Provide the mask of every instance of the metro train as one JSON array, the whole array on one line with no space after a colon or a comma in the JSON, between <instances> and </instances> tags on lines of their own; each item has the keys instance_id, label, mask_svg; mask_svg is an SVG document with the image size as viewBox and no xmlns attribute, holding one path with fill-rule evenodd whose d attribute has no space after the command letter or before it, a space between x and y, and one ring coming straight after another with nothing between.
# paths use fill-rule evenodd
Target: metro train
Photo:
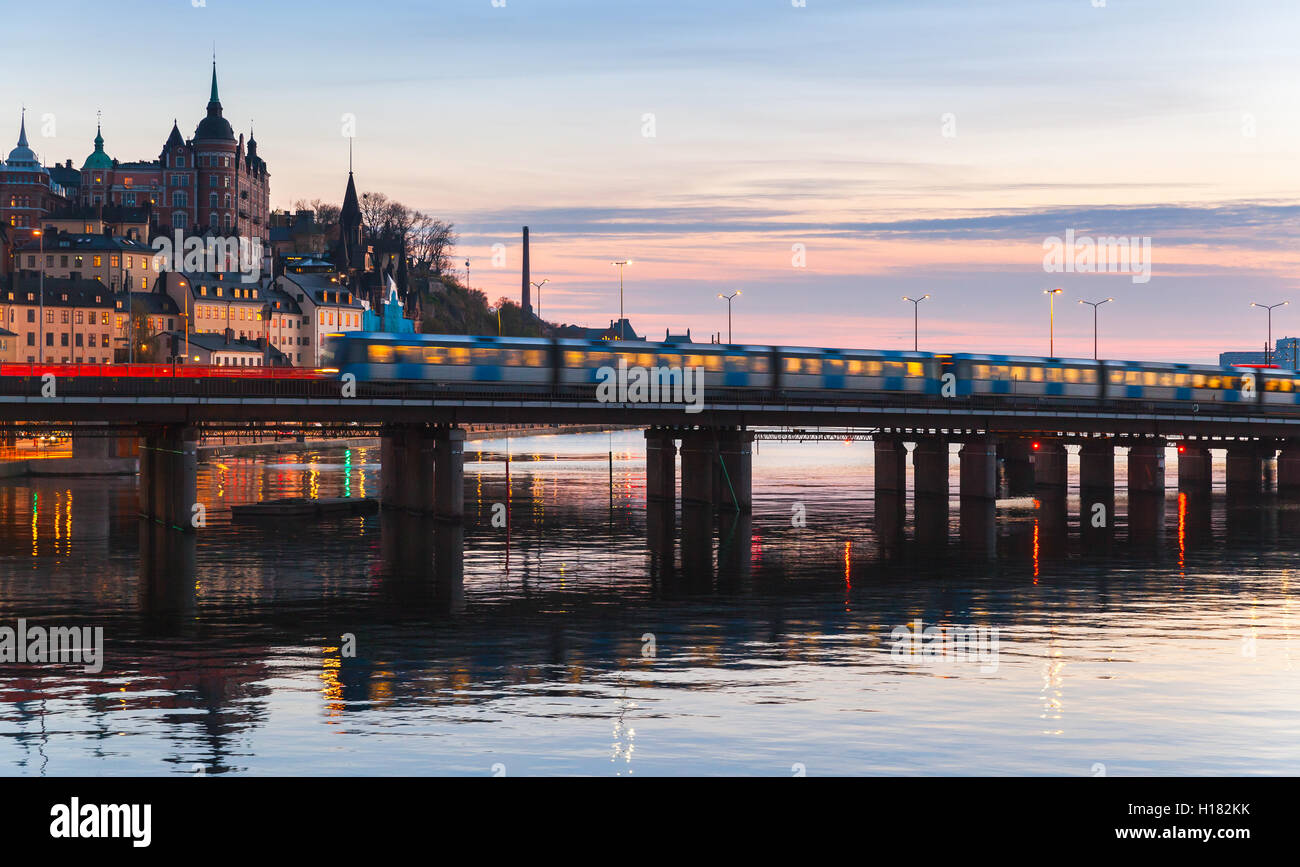
<instances>
[{"instance_id":1,"label":"metro train","mask_svg":"<svg viewBox=\"0 0 1300 867\"><path fill-rule=\"evenodd\" d=\"M557 392L595 387L602 367L670 368L688 366L702 369L704 393L733 392L810 397L816 395L846 399L878 397L896 393L952 397L1019 396L1075 401L1136 401L1218 405L1229 404L1300 406L1296 372L1270 366L1245 367L992 355L807 348L801 347L432 335L405 335L356 332L332 335L327 342L327 366L362 382L422 383L468 391Z\"/></svg>"}]
</instances>

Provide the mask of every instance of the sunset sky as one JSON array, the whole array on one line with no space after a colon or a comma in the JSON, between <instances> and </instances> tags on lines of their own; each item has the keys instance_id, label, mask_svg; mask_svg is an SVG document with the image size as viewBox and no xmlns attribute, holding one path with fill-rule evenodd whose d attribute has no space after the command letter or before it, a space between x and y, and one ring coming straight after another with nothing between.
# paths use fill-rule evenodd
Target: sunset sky
<instances>
[{"instance_id":1,"label":"sunset sky","mask_svg":"<svg viewBox=\"0 0 1300 867\"><path fill-rule=\"evenodd\" d=\"M1296 237L1300 224L1300 67L1295 0L996 0L694 0L386 0L382 3L127 0L114 4L110 38L103 38L103 2L53 0L40 14L58 16L56 52L48 39L10 39L0 57L0 156L16 141L20 106L27 105L30 143L48 162L86 159L101 110L108 154L123 160L156 158L175 116L188 136L204 113L214 41L225 115L243 133L253 120L277 209L303 198L341 199L348 167L343 115L356 116L355 165L359 189L379 191L457 225L474 284L493 297L519 294L519 229L531 227L533 279L548 278L541 311L549 320L603 326L618 313L617 259L629 259L625 299L632 325L653 337L689 328L699 339L726 328L726 307L716 293L744 290L735 305L737 342L911 348L912 308L900 296L931 293L920 309L922 349L1047 354L1049 287L1057 286L1057 354L1091 355L1093 317L1078 299L1116 298L1102 309L1101 354L1112 357L1212 362L1222 350L1260 348L1266 319L1250 302L1296 301L1274 314L1274 338L1300 332ZM1151 237L1153 278L1143 285L1122 274L1045 274L1043 241L1069 229L1081 236ZM494 243L506 244L504 266L492 265Z\"/></svg>"}]
</instances>

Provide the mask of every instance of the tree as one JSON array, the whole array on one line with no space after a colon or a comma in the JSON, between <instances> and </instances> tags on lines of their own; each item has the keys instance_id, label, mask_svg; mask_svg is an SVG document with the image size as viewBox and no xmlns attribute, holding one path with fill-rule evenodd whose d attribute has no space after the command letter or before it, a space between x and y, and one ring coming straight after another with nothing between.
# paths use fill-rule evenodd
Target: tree
<instances>
[{"instance_id":1,"label":"tree","mask_svg":"<svg viewBox=\"0 0 1300 867\"><path fill-rule=\"evenodd\" d=\"M408 250L419 265L433 275L439 277L446 271L450 270L453 251L458 239L454 231L454 224L417 212L415 221L411 231Z\"/></svg>"}]
</instances>

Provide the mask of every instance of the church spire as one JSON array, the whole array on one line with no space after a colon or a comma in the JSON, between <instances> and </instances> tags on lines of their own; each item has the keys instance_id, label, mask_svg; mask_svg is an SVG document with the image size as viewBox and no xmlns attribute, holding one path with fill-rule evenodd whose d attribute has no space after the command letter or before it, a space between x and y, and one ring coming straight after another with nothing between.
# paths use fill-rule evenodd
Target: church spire
<instances>
[{"instance_id":1,"label":"church spire","mask_svg":"<svg viewBox=\"0 0 1300 867\"><path fill-rule=\"evenodd\" d=\"M18 147L25 148L29 147L25 129L25 106L22 110L22 114L20 124L20 136L18 142Z\"/></svg>"},{"instance_id":2,"label":"church spire","mask_svg":"<svg viewBox=\"0 0 1300 867\"><path fill-rule=\"evenodd\" d=\"M212 67L212 76L211 85L210 104L215 104L220 108L215 56L214 57Z\"/></svg>"}]
</instances>

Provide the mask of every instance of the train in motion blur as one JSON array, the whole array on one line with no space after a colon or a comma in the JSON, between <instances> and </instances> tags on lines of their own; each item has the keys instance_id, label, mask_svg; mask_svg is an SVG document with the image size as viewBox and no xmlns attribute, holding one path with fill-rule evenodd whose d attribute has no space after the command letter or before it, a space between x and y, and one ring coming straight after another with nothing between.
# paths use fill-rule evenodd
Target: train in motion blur
<instances>
[{"instance_id":1,"label":"train in motion blur","mask_svg":"<svg viewBox=\"0 0 1300 867\"><path fill-rule=\"evenodd\" d=\"M599 384L605 370L638 368L665 370L691 368L701 371L706 396L826 398L851 402L908 394L939 397L1020 396L1068 402L1125 401L1186 404L1194 409L1235 404L1275 407L1300 407L1296 372L1271 366L1222 366L1082 359L769 346L434 335L405 335L353 332L329 337L326 364L330 369L368 383L423 383L440 389L492 393L581 393Z\"/></svg>"}]
</instances>

